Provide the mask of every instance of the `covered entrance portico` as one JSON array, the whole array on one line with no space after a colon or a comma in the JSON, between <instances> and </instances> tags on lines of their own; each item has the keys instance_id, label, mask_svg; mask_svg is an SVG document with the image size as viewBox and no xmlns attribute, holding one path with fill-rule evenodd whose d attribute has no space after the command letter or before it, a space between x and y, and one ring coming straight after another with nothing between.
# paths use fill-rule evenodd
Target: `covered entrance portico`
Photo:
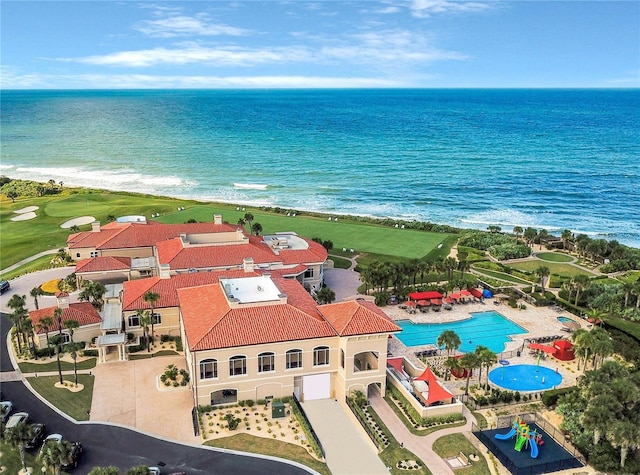
<instances>
[{"instance_id":1,"label":"covered entrance portico","mask_svg":"<svg viewBox=\"0 0 640 475\"><path fill-rule=\"evenodd\" d=\"M111 347L116 347L118 356L118 361L124 361L127 359L125 346L126 334L122 333L118 333L116 334L108 334L99 336L96 343L97 343L99 355L99 361L103 363L107 361L107 356Z\"/></svg>"}]
</instances>

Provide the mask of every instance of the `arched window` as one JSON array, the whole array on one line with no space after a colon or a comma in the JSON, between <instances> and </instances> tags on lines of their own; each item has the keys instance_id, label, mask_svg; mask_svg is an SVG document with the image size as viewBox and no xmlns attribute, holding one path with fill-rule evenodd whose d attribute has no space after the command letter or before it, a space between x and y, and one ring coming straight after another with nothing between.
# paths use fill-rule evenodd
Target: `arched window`
<instances>
[{"instance_id":1,"label":"arched window","mask_svg":"<svg viewBox=\"0 0 640 475\"><path fill-rule=\"evenodd\" d=\"M295 349L286 351L286 369L291 369L302 368L302 350L298 349Z\"/></svg>"},{"instance_id":2,"label":"arched window","mask_svg":"<svg viewBox=\"0 0 640 475\"><path fill-rule=\"evenodd\" d=\"M246 357L238 355L239 356L234 356L229 359L229 376L243 375L247 374L246 373Z\"/></svg>"},{"instance_id":3,"label":"arched window","mask_svg":"<svg viewBox=\"0 0 640 475\"><path fill-rule=\"evenodd\" d=\"M320 346L313 349L313 366L320 366L329 365L329 347L325 346Z\"/></svg>"},{"instance_id":4,"label":"arched window","mask_svg":"<svg viewBox=\"0 0 640 475\"><path fill-rule=\"evenodd\" d=\"M266 352L258 355L258 373L266 372L270 372L275 370L274 359L275 361L275 354L272 352Z\"/></svg>"},{"instance_id":5,"label":"arched window","mask_svg":"<svg viewBox=\"0 0 640 475\"><path fill-rule=\"evenodd\" d=\"M208 359L200 361L200 379L213 379L218 377L217 360L215 359Z\"/></svg>"}]
</instances>

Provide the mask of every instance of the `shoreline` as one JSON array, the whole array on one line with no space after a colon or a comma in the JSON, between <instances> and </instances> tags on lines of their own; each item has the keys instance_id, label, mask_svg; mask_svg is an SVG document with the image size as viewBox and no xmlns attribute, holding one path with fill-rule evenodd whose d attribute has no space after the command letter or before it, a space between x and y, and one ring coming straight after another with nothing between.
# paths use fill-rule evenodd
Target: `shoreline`
<instances>
[{"instance_id":1,"label":"shoreline","mask_svg":"<svg viewBox=\"0 0 640 475\"><path fill-rule=\"evenodd\" d=\"M422 225L449 228L432 232L453 233L461 233L467 231L487 231L488 226L493 225L506 227L501 232L505 234L512 234L511 229L515 226L520 226L526 230L526 225L491 223L477 223L477 227L469 226L474 223L463 223L467 226L458 226L453 224L412 218L383 215L375 215L367 213L352 213L344 211L315 210L304 208L291 207L247 201L236 201L220 199L207 199L200 197L190 197L178 195L140 192L131 191L126 189L108 188L80 185L69 182L64 185L64 190L75 189L103 193L114 193L138 195L161 199L161 198L204 204L244 207L249 207L274 212L280 214L279 210L312 216L323 217L335 217L360 221L371 221L384 226L389 221L403 225ZM637 245L626 243L612 236L608 233L593 231L583 231L571 230L574 235L584 234L593 239L604 239L608 241L615 240L632 249L640 249L640 240ZM0 176L4 176L13 180L29 181L46 184L46 182L12 176L4 173L0 170ZM559 237L561 228L557 227L544 228L531 226L538 230L545 229L553 236Z\"/></svg>"}]
</instances>

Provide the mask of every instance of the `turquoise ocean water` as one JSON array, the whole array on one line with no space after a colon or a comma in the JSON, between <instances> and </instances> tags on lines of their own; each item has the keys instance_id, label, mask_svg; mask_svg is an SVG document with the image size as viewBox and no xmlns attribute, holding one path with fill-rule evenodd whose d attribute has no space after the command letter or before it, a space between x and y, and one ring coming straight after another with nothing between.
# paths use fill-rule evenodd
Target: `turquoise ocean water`
<instances>
[{"instance_id":1,"label":"turquoise ocean water","mask_svg":"<svg viewBox=\"0 0 640 475\"><path fill-rule=\"evenodd\" d=\"M464 227L485 229L491 223L510 231L514 225L531 226L557 232L566 228L640 247L640 89L628 90L267 90L41 91L2 91L0 173L15 178L62 181L66 184L242 204L428 221Z\"/></svg>"}]
</instances>

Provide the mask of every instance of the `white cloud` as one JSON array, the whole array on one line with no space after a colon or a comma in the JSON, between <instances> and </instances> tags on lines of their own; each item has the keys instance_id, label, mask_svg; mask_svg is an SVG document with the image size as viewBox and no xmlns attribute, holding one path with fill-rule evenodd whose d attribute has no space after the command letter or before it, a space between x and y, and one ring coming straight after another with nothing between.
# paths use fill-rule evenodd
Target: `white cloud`
<instances>
[{"instance_id":1,"label":"white cloud","mask_svg":"<svg viewBox=\"0 0 640 475\"><path fill-rule=\"evenodd\" d=\"M261 48L255 49L236 47L211 48L198 45L189 45L184 47L172 48L161 47L150 49L117 52L104 55L99 55L77 58L62 58L61 61L76 62L95 65L125 67L147 67L161 65L207 64L214 66L251 66L262 64L309 60L310 52L302 47Z\"/></svg>"},{"instance_id":2,"label":"white cloud","mask_svg":"<svg viewBox=\"0 0 640 475\"><path fill-rule=\"evenodd\" d=\"M163 76L136 74L110 75L94 74L81 74L79 75L31 75L27 76L13 75L7 81L3 80L3 89L20 89L31 88L54 89L60 88L83 89L151 89L174 88L354 88L372 88L405 87L413 85L395 79L356 77L285 76L192 76L170 75Z\"/></svg>"},{"instance_id":3,"label":"white cloud","mask_svg":"<svg viewBox=\"0 0 640 475\"><path fill-rule=\"evenodd\" d=\"M212 23L206 14L198 14L194 16L174 15L154 20L146 20L138 23L134 28L144 34L152 37L169 38L174 37L197 36L218 36L222 35L235 36L245 35L249 32L244 29L222 24Z\"/></svg>"},{"instance_id":4,"label":"white cloud","mask_svg":"<svg viewBox=\"0 0 640 475\"><path fill-rule=\"evenodd\" d=\"M421 18L426 18L432 16L433 14L450 13L460 13L484 11L493 8L493 5L486 2L466 1L434 0L414 0L411 6L412 14L415 16Z\"/></svg>"}]
</instances>

